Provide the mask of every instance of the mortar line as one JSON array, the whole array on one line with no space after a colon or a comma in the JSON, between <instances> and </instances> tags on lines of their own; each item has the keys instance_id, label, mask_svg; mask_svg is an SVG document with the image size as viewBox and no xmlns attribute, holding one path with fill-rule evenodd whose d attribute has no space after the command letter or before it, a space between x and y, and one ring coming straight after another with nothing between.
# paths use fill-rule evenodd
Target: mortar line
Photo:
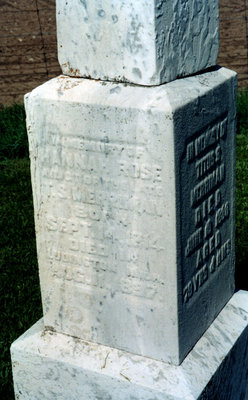
<instances>
[{"instance_id":1,"label":"mortar line","mask_svg":"<svg viewBox=\"0 0 248 400\"><path fill-rule=\"evenodd\" d=\"M36 10L39 24L40 30L40 35L42 43L43 54L47 77L48 77L48 70L46 54L45 49L45 44L43 35L41 25L40 14L38 5L38 1L36 0L35 0L36 4Z\"/></svg>"},{"instance_id":2,"label":"mortar line","mask_svg":"<svg viewBox=\"0 0 248 400\"><path fill-rule=\"evenodd\" d=\"M247 0L244 0L245 14L245 24L246 40L247 56L246 56L247 72L246 72L248 75L248 21L247 4Z\"/></svg>"}]
</instances>

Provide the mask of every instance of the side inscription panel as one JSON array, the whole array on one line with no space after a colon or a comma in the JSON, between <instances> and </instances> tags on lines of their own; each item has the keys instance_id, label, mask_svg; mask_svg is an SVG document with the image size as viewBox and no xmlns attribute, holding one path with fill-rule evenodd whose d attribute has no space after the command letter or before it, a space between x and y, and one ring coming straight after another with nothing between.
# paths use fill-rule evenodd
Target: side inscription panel
<instances>
[{"instance_id":1,"label":"side inscription panel","mask_svg":"<svg viewBox=\"0 0 248 400\"><path fill-rule=\"evenodd\" d=\"M234 243L232 243L231 204L232 187L230 182L231 176L228 160L227 129L227 117L225 113L204 129L197 133L186 142L183 157L181 161L181 200L182 204L181 213L181 254L183 277L183 304L191 302L202 289L213 276L221 271L229 260Z\"/></svg>"}]
</instances>

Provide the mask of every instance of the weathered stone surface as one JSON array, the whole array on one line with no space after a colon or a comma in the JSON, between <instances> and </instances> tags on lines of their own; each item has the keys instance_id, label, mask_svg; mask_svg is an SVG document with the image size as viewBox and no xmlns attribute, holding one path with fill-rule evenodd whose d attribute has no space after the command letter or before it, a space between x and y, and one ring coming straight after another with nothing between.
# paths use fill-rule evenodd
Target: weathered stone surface
<instances>
[{"instance_id":1,"label":"weathered stone surface","mask_svg":"<svg viewBox=\"0 0 248 400\"><path fill-rule=\"evenodd\" d=\"M218 52L218 0L193 0L189 1L181 0L136 0L57 0L57 19L58 57L63 73L70 76L83 77L113 81L124 81L145 85L155 85L171 81L178 77L192 74L216 64Z\"/></svg>"},{"instance_id":2,"label":"weathered stone surface","mask_svg":"<svg viewBox=\"0 0 248 400\"><path fill-rule=\"evenodd\" d=\"M47 331L43 332L44 322L40 321L22 336L13 344L11 349L16 398L20 400L69 400L97 400L128 400L197 400L229 400L246 399L248 395L247 375L248 371L248 292L238 292L232 298L179 367L142 357L108 347L82 341L65 335Z\"/></svg>"},{"instance_id":3,"label":"weathered stone surface","mask_svg":"<svg viewBox=\"0 0 248 400\"><path fill-rule=\"evenodd\" d=\"M234 162L236 73L223 68L211 72L151 88L71 78L61 76L39 87L26 97L27 122L30 150L37 237L37 244L45 325L63 333L149 357L177 364L181 362L232 295L234 290Z\"/></svg>"}]
</instances>

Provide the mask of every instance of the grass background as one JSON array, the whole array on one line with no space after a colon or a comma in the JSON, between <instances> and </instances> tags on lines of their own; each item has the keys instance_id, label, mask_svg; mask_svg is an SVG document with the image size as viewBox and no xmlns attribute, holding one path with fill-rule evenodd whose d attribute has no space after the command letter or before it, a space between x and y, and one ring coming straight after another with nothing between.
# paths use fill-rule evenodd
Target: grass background
<instances>
[{"instance_id":1,"label":"grass background","mask_svg":"<svg viewBox=\"0 0 248 400\"><path fill-rule=\"evenodd\" d=\"M23 105L14 105L10 107L0 106L0 191L1 195L0 212L0 342L0 399L7 400L14 400L9 349L12 342L24 332L42 316L36 250L30 173L29 166L27 137L25 125L25 114ZM239 92L238 100L237 125L237 156L236 171L237 175L236 198L236 287L248 290L248 283L245 273L248 257L248 135L248 91Z\"/></svg>"},{"instance_id":2,"label":"grass background","mask_svg":"<svg viewBox=\"0 0 248 400\"><path fill-rule=\"evenodd\" d=\"M248 290L247 268L248 262L248 90L240 91L238 95L237 120L237 137L236 160L236 238L235 242L236 258L236 287L239 289L243 289Z\"/></svg>"}]
</instances>

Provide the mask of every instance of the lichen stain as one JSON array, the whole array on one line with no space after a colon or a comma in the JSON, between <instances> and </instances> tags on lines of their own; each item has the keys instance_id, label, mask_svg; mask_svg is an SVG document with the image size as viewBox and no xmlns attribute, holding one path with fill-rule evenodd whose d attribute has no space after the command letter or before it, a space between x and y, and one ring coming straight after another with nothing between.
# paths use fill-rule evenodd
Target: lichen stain
<instances>
[{"instance_id":1,"label":"lichen stain","mask_svg":"<svg viewBox=\"0 0 248 400\"><path fill-rule=\"evenodd\" d=\"M112 15L112 20L114 24L118 22L118 16L116 15Z\"/></svg>"},{"instance_id":2,"label":"lichen stain","mask_svg":"<svg viewBox=\"0 0 248 400\"><path fill-rule=\"evenodd\" d=\"M99 17L104 18L105 18L106 14L104 10L102 9L98 10L98 13L97 13Z\"/></svg>"},{"instance_id":3,"label":"lichen stain","mask_svg":"<svg viewBox=\"0 0 248 400\"><path fill-rule=\"evenodd\" d=\"M141 30L143 26L141 23L137 23L137 21L133 15L131 23L130 28L127 35L126 45L129 50L131 54L137 54L140 50L142 48L142 44L140 36L140 30Z\"/></svg>"},{"instance_id":4,"label":"lichen stain","mask_svg":"<svg viewBox=\"0 0 248 400\"><path fill-rule=\"evenodd\" d=\"M66 75L62 75L58 77L59 87L57 88L57 92L59 96L62 96L66 90L69 90L77 86L81 83L81 79L80 81L75 79L71 79Z\"/></svg>"},{"instance_id":5,"label":"lichen stain","mask_svg":"<svg viewBox=\"0 0 248 400\"><path fill-rule=\"evenodd\" d=\"M117 94L121 92L121 89L118 85L117 87L110 89L110 94Z\"/></svg>"},{"instance_id":6,"label":"lichen stain","mask_svg":"<svg viewBox=\"0 0 248 400\"><path fill-rule=\"evenodd\" d=\"M62 71L63 71L65 75L71 76L75 76L80 77L81 75L80 69L76 68L73 68L70 64L70 62L67 62L62 64Z\"/></svg>"},{"instance_id":7,"label":"lichen stain","mask_svg":"<svg viewBox=\"0 0 248 400\"><path fill-rule=\"evenodd\" d=\"M139 68L133 68L132 71L134 75L140 79L142 79L142 74Z\"/></svg>"}]
</instances>

